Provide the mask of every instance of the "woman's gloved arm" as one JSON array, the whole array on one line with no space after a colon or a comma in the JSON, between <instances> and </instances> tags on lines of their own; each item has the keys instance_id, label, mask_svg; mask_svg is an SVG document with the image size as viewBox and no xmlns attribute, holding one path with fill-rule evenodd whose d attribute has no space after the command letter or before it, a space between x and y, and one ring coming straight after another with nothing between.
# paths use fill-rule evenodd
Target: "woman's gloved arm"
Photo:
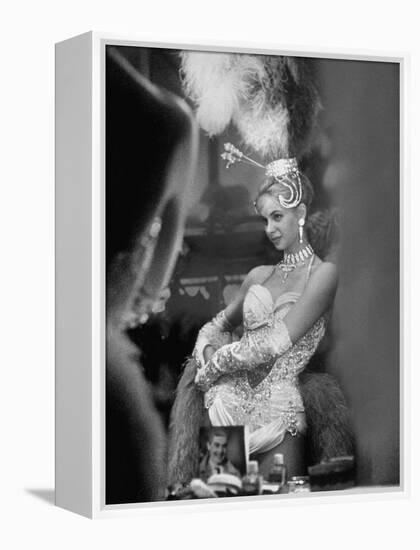
<instances>
[{"instance_id":1,"label":"woman's gloved arm","mask_svg":"<svg viewBox=\"0 0 420 550\"><path fill-rule=\"evenodd\" d=\"M204 351L207 346L211 346L214 350L218 349L232 341L232 333L233 328L227 318L224 309L215 317L200 329L193 352L193 357L201 368L207 363Z\"/></svg>"},{"instance_id":2,"label":"woman's gloved arm","mask_svg":"<svg viewBox=\"0 0 420 550\"><path fill-rule=\"evenodd\" d=\"M288 330L284 322L280 319L273 318L271 323L257 329L246 332L238 342L231 343L223 346L214 353L210 360L197 373L195 381L199 388L203 391L207 391L220 376L243 370L251 370L262 365L271 364L286 351L292 346Z\"/></svg>"}]
</instances>

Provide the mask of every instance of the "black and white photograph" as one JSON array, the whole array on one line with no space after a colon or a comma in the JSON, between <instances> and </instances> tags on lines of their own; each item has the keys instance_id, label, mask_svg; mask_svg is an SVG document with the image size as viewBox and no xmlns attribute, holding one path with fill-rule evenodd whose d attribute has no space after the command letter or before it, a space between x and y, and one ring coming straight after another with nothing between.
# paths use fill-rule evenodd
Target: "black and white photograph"
<instances>
[{"instance_id":1,"label":"black and white photograph","mask_svg":"<svg viewBox=\"0 0 420 550\"><path fill-rule=\"evenodd\" d=\"M200 428L200 457L198 477L206 482L215 474L228 474L233 475L241 479L246 473L247 467L247 457L245 428L242 426L219 427L215 426L210 428Z\"/></svg>"},{"instance_id":2,"label":"black and white photograph","mask_svg":"<svg viewBox=\"0 0 420 550\"><path fill-rule=\"evenodd\" d=\"M261 495L274 482L282 499L295 492L334 491L338 494L401 486L400 437L400 65L397 61L283 55L248 51L205 51L109 44L105 48L106 371L105 426L105 504L121 504L224 496L211 489L210 476L228 474L236 476L235 495ZM230 457L229 442L237 426L247 432L246 458Z\"/></svg>"}]
</instances>

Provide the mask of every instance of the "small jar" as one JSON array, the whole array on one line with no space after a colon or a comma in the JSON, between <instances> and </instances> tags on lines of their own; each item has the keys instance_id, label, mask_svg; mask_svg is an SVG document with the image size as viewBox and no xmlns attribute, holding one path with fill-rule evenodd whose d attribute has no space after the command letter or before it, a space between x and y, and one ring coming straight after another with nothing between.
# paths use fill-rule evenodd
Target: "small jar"
<instances>
[{"instance_id":1,"label":"small jar","mask_svg":"<svg viewBox=\"0 0 420 550\"><path fill-rule=\"evenodd\" d=\"M310 485L308 476L293 476L288 482L289 493L305 493L310 492Z\"/></svg>"}]
</instances>

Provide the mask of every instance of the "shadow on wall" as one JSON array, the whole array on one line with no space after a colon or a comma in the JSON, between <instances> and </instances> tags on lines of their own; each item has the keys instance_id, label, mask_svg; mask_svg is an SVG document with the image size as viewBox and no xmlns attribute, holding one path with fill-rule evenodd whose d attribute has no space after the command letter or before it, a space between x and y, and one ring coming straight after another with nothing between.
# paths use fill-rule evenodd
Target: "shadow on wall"
<instances>
[{"instance_id":1,"label":"shadow on wall","mask_svg":"<svg viewBox=\"0 0 420 550\"><path fill-rule=\"evenodd\" d=\"M357 442L358 483L362 485L400 484L399 434L400 380L399 346L399 66L394 63L323 60L320 64L323 85L324 125L330 132L334 146L331 167L335 177L329 182L340 207L342 232L339 260L340 284L336 299L333 325L336 331L336 346L331 356L330 369L341 381L352 411Z\"/></svg>"}]
</instances>

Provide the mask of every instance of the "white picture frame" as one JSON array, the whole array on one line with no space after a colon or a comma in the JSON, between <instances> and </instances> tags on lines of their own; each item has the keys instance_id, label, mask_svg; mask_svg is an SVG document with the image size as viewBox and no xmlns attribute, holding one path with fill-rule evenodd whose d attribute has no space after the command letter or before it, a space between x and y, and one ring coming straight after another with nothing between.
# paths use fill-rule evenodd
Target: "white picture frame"
<instances>
[{"instance_id":1,"label":"white picture frame","mask_svg":"<svg viewBox=\"0 0 420 550\"><path fill-rule=\"evenodd\" d=\"M217 502L199 501L146 503L109 505L105 503L105 244L105 189L104 86L105 49L107 45L155 48L289 55L346 60L397 63L400 69L400 238L401 270L405 256L403 240L405 233L402 212L407 200L407 139L406 134L407 54L380 54L376 52L312 51L277 45L263 45L257 48L238 43L175 44L147 42L108 34L92 32L56 44L56 343L56 505L91 518L101 518L124 513L136 514L167 507L186 509L191 506L220 506L231 508L250 505L246 497ZM407 456L407 431L403 405L408 399L404 352L406 335L400 330L400 482L398 486L360 488L344 493L315 493L304 496L314 502L322 502L326 497L332 501L377 499L387 492L387 498L399 498L407 494L409 487ZM290 505L290 498L252 497L252 505ZM400 316L402 320L404 297L400 290Z\"/></svg>"}]
</instances>

